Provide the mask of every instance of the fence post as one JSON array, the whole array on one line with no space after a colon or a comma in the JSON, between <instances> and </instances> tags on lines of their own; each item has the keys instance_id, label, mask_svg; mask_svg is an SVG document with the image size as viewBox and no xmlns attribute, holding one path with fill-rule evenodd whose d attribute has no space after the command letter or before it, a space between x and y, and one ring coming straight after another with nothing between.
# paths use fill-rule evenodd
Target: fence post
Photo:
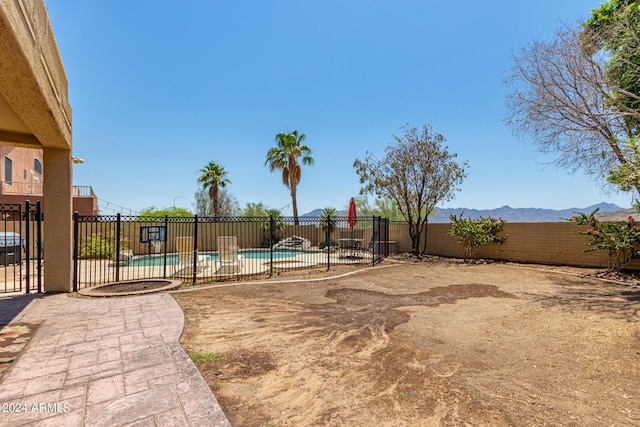
<instances>
[{"instance_id":1,"label":"fence post","mask_svg":"<svg viewBox=\"0 0 640 427\"><path fill-rule=\"evenodd\" d=\"M273 216L274 215L269 215L269 237L270 259L270 269L269 276L271 279L273 272L273 247L274 243L273 240L273 236L275 225L275 220Z\"/></svg>"},{"instance_id":2,"label":"fence post","mask_svg":"<svg viewBox=\"0 0 640 427\"><path fill-rule=\"evenodd\" d=\"M197 279L198 258L197 254L198 246L198 215L194 215L194 230L193 234L194 238L193 237L194 242L193 251L193 267L192 280L192 284L195 284Z\"/></svg>"},{"instance_id":3,"label":"fence post","mask_svg":"<svg viewBox=\"0 0 640 427\"><path fill-rule=\"evenodd\" d=\"M73 258L73 292L78 292L78 264L79 266L78 257L78 253L79 231L79 214L76 210L74 213L74 229Z\"/></svg>"},{"instance_id":4,"label":"fence post","mask_svg":"<svg viewBox=\"0 0 640 427\"><path fill-rule=\"evenodd\" d=\"M25 204L26 219L25 224L25 239L26 243L25 247L26 267L27 274L26 275L26 294L29 294L31 285L30 280L31 273L30 266L30 247L31 243L30 216L30 201L26 199ZM14 263L16 258L15 249L15 242L13 242L14 246ZM7 251L10 248L6 248Z\"/></svg>"},{"instance_id":5,"label":"fence post","mask_svg":"<svg viewBox=\"0 0 640 427\"><path fill-rule=\"evenodd\" d=\"M42 256L43 252L42 245L42 219L41 202L39 199L36 204L36 213L37 219L36 223L37 255L37 292L40 293L42 292L42 263L43 261Z\"/></svg>"},{"instance_id":6,"label":"fence post","mask_svg":"<svg viewBox=\"0 0 640 427\"><path fill-rule=\"evenodd\" d=\"M330 258L332 242L331 243L330 227L331 223L330 222L330 215L328 215L327 218L327 228L325 234L325 240L327 251L327 271L331 270L330 269Z\"/></svg>"},{"instance_id":7,"label":"fence post","mask_svg":"<svg viewBox=\"0 0 640 427\"><path fill-rule=\"evenodd\" d=\"M168 227L168 215L165 215L164 228L165 226L164 244L163 265L163 277L165 280L167 276L166 272L167 266L167 249Z\"/></svg>"},{"instance_id":8,"label":"fence post","mask_svg":"<svg viewBox=\"0 0 640 427\"><path fill-rule=\"evenodd\" d=\"M376 217L377 216L373 215L372 220L372 266L375 266L376 260L376 238L379 242L381 236L377 235L376 232ZM379 223L378 226L378 233L379 235L380 230Z\"/></svg>"},{"instance_id":9,"label":"fence post","mask_svg":"<svg viewBox=\"0 0 640 427\"><path fill-rule=\"evenodd\" d=\"M115 261L116 265L115 278L116 283L119 281L120 259L120 248L121 218L121 214L117 212L116 219L116 238Z\"/></svg>"},{"instance_id":10,"label":"fence post","mask_svg":"<svg viewBox=\"0 0 640 427\"><path fill-rule=\"evenodd\" d=\"M384 227L385 233L384 231L385 236L384 237L385 245L385 249L384 256L385 258L389 256L389 218L385 218L384 221L385 229Z\"/></svg>"}]
</instances>

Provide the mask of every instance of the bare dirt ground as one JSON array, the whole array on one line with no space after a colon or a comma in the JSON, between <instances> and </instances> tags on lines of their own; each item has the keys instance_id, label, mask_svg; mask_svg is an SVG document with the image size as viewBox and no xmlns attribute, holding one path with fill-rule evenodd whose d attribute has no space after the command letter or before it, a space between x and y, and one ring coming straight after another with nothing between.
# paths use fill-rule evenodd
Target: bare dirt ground
<instances>
[{"instance_id":1,"label":"bare dirt ground","mask_svg":"<svg viewBox=\"0 0 640 427\"><path fill-rule=\"evenodd\" d=\"M219 359L196 363L233 426L613 426L639 426L640 418L640 288L565 273L592 274L593 270L495 263L466 265L456 261L431 258L425 261L398 265L390 261L350 276L318 282L228 285L199 291L173 294L185 312L186 322L181 344L189 354L217 353Z\"/></svg>"}]
</instances>

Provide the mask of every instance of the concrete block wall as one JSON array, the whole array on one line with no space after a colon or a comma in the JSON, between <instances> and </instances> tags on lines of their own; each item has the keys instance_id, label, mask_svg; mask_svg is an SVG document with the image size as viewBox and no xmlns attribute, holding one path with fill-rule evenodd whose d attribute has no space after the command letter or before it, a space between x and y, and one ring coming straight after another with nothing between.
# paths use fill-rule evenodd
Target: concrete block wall
<instances>
[{"instance_id":1,"label":"concrete block wall","mask_svg":"<svg viewBox=\"0 0 640 427\"><path fill-rule=\"evenodd\" d=\"M481 248L478 253L478 257L505 261L586 267L606 268L609 264L609 257L607 251L583 252L589 248L586 236L579 234L580 231L585 231L588 227L580 227L568 222L552 222L550 223L506 223L500 235L507 235L507 241L503 244L491 244ZM447 235L451 225L447 223L427 225L427 254L447 257L464 258L464 252L462 248L457 242L457 238ZM396 240L399 252L409 252L412 248L407 224L392 224L390 229L391 233L391 240ZM640 269L640 260L634 260L629 268Z\"/></svg>"}]
</instances>

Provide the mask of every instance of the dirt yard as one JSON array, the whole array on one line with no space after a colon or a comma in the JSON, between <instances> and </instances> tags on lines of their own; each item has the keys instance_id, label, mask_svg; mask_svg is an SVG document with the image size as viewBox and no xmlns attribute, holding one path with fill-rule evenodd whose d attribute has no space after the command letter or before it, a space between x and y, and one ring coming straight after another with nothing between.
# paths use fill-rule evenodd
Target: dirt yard
<instances>
[{"instance_id":1,"label":"dirt yard","mask_svg":"<svg viewBox=\"0 0 640 427\"><path fill-rule=\"evenodd\" d=\"M390 261L350 276L316 282L229 285L198 291L173 294L185 312L186 322L181 344L189 354L215 354L214 360L196 363L233 426L640 426L640 288L565 273L591 273L585 270L494 263L468 266L455 261L432 259L425 262L398 265Z\"/></svg>"}]
</instances>

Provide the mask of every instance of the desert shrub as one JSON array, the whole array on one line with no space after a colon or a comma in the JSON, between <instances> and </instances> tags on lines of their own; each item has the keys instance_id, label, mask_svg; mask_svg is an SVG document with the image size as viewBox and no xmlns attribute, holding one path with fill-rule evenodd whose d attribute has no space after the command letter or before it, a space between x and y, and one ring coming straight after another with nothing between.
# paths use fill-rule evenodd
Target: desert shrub
<instances>
[{"instance_id":1,"label":"desert shrub","mask_svg":"<svg viewBox=\"0 0 640 427\"><path fill-rule=\"evenodd\" d=\"M485 218L481 216L475 219L467 218L463 218L464 210L458 219L457 215L451 214L450 219L452 224L448 234L458 238L458 242L463 248L465 252L464 258L465 262L470 258L476 256L479 249L483 246L492 243L496 243L500 244L506 242L507 236L496 236L501 230L506 221L501 218L494 218L490 216Z\"/></svg>"},{"instance_id":2,"label":"desert shrub","mask_svg":"<svg viewBox=\"0 0 640 427\"><path fill-rule=\"evenodd\" d=\"M116 253L116 233L113 231L108 231L104 233L98 232L89 236L82 236L80 243L80 258L110 258ZM120 240L120 250L128 250L128 239L121 235Z\"/></svg>"},{"instance_id":3,"label":"desert shrub","mask_svg":"<svg viewBox=\"0 0 640 427\"><path fill-rule=\"evenodd\" d=\"M323 249L327 247L327 246L331 246L332 249L337 249L341 246L340 245L339 241L331 240L329 241L329 245L327 245L326 239L325 241L321 241L318 245L319 250L320 249Z\"/></svg>"},{"instance_id":4,"label":"desert shrub","mask_svg":"<svg viewBox=\"0 0 640 427\"><path fill-rule=\"evenodd\" d=\"M580 231L580 234L587 236L588 241L587 245L591 246L584 252L603 250L608 252L609 257L608 270L619 270L627 265L640 254L640 225L631 215L624 221L615 222L598 220L595 216L597 209L589 215L579 212L567 220L578 225L590 227L585 231Z\"/></svg>"},{"instance_id":5,"label":"desert shrub","mask_svg":"<svg viewBox=\"0 0 640 427\"><path fill-rule=\"evenodd\" d=\"M321 213L320 220L320 225L321 229L325 232L325 237L328 232L328 239L326 239L318 245L321 250L328 246L334 247L338 246L338 242L333 240L332 234L337 224L337 212L335 208L329 207L325 207Z\"/></svg>"},{"instance_id":6,"label":"desert shrub","mask_svg":"<svg viewBox=\"0 0 640 427\"><path fill-rule=\"evenodd\" d=\"M270 209L266 212L270 218L266 218L261 222L260 227L264 236L261 242L261 247L266 248L270 247L270 245L278 242L282 239L281 234L285 227L285 223L284 219L281 215L279 210L275 209ZM273 219L273 224L271 220L271 219Z\"/></svg>"}]
</instances>

